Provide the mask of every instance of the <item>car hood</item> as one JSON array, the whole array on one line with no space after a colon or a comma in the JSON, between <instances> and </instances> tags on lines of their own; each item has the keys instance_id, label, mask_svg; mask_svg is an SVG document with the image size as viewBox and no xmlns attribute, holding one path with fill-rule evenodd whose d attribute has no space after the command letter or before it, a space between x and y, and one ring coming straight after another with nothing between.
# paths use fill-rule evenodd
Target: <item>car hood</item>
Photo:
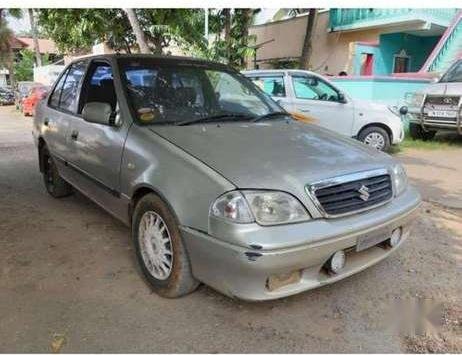
<instances>
[{"instance_id":1,"label":"car hood","mask_svg":"<svg viewBox=\"0 0 462 355\"><path fill-rule=\"evenodd\" d=\"M431 84L425 87L421 92L422 93L437 95L455 95L459 96L461 95L462 87L462 82L452 82L448 83L437 83Z\"/></svg>"},{"instance_id":2,"label":"car hood","mask_svg":"<svg viewBox=\"0 0 462 355\"><path fill-rule=\"evenodd\" d=\"M361 171L390 166L393 162L390 156L370 148L349 138L344 137L315 125L302 123L292 120L273 120L262 123L227 123L184 126L151 126L150 129L211 167L239 188L275 189L290 192L296 195L303 193L306 184L330 177Z\"/></svg>"},{"instance_id":3,"label":"car hood","mask_svg":"<svg viewBox=\"0 0 462 355\"><path fill-rule=\"evenodd\" d=\"M389 112L388 107L386 104L364 99L354 99L354 104L356 109L371 110L381 111L385 111Z\"/></svg>"}]
</instances>

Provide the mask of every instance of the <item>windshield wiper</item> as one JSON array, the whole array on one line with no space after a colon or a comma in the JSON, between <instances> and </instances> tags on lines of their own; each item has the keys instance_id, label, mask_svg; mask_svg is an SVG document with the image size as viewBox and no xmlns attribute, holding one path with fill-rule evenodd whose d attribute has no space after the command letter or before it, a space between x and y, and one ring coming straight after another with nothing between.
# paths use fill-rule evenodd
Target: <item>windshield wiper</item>
<instances>
[{"instance_id":1,"label":"windshield wiper","mask_svg":"<svg viewBox=\"0 0 462 355\"><path fill-rule=\"evenodd\" d=\"M227 118L225 119L232 118L244 118L248 119L254 117L249 115L244 114L232 113L227 113L225 114L219 114L215 115L196 118L197 119L182 121L175 124L178 126L182 126L194 124L198 123L202 123L209 122L222 119L223 118Z\"/></svg>"},{"instance_id":2,"label":"windshield wiper","mask_svg":"<svg viewBox=\"0 0 462 355\"><path fill-rule=\"evenodd\" d=\"M278 112L273 112L259 116L252 120L252 122L256 122L264 120L277 116L285 115L286 116L289 114L283 111L276 111Z\"/></svg>"}]
</instances>

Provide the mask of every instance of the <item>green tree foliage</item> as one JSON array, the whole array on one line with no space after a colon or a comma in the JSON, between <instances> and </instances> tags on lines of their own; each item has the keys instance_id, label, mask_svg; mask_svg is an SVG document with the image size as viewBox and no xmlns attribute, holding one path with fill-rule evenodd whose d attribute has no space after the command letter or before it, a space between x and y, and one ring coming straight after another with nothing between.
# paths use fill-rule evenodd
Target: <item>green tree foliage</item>
<instances>
[{"instance_id":1,"label":"green tree foliage","mask_svg":"<svg viewBox=\"0 0 462 355\"><path fill-rule=\"evenodd\" d=\"M20 51L20 60L14 64L14 69L15 77L17 81L33 81L33 75L34 61L35 57L34 52L28 49L24 49Z\"/></svg>"},{"instance_id":2,"label":"green tree foliage","mask_svg":"<svg viewBox=\"0 0 462 355\"><path fill-rule=\"evenodd\" d=\"M41 28L49 37L55 41L62 52L73 53L80 53L87 52L95 43L106 41L114 50L130 52L136 45L136 40L125 12L121 9L40 9L38 21ZM136 9L135 11L150 48L154 53L163 53L165 48L174 42L184 48L203 45L201 35L201 10L191 9Z\"/></svg>"},{"instance_id":3,"label":"green tree foliage","mask_svg":"<svg viewBox=\"0 0 462 355\"><path fill-rule=\"evenodd\" d=\"M43 32L57 44L58 48L61 52L74 54L85 53L97 42L106 41L116 49L114 50L127 49L134 44L135 40L131 32L130 26L126 18L121 9L40 9L38 12L38 23Z\"/></svg>"},{"instance_id":4,"label":"green tree foliage","mask_svg":"<svg viewBox=\"0 0 462 355\"><path fill-rule=\"evenodd\" d=\"M16 18L20 18L23 12L19 9L8 9L0 8L0 68L4 67L8 68L10 75L10 82L11 86L15 85L15 80L13 67L14 65L14 55L13 50L11 44L11 38L13 35L12 31L9 28L6 20L6 16L9 15Z\"/></svg>"},{"instance_id":5,"label":"green tree foliage","mask_svg":"<svg viewBox=\"0 0 462 355\"><path fill-rule=\"evenodd\" d=\"M205 13L203 9L135 9L135 13L151 53L162 54L169 54L171 46L178 47L191 55L227 63L239 68L245 66L245 60L253 54L255 38L249 35L249 28L257 9L219 9L209 10L209 31L211 40L208 45L204 35ZM62 52L71 53L87 53L95 43L106 41L114 50L129 52L137 48L136 39L126 13L121 9L40 9L38 15L38 23L41 31L56 42L58 47Z\"/></svg>"},{"instance_id":6,"label":"green tree foliage","mask_svg":"<svg viewBox=\"0 0 462 355\"><path fill-rule=\"evenodd\" d=\"M203 47L196 49L195 55L212 60L229 64L237 68L243 68L246 64L246 60L252 56L255 50L254 48L256 37L249 35L249 28L253 21L253 16L261 10L257 9L247 9L218 9L210 10L209 21L209 30L212 37L210 45L204 49Z\"/></svg>"}]
</instances>

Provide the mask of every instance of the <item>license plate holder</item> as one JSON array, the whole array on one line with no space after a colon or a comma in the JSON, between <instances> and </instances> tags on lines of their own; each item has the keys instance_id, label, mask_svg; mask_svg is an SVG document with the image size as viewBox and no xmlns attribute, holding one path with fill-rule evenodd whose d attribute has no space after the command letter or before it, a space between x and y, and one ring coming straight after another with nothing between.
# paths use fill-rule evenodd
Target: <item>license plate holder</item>
<instances>
[{"instance_id":1,"label":"license plate holder","mask_svg":"<svg viewBox=\"0 0 462 355\"><path fill-rule=\"evenodd\" d=\"M365 250L378 244L390 238L391 236L391 231L387 228L383 228L379 230L378 230L362 235L357 238L356 251L359 252Z\"/></svg>"},{"instance_id":2,"label":"license plate holder","mask_svg":"<svg viewBox=\"0 0 462 355\"><path fill-rule=\"evenodd\" d=\"M431 117L450 118L455 118L457 117L457 113L456 111L442 110L428 110L428 116Z\"/></svg>"}]
</instances>

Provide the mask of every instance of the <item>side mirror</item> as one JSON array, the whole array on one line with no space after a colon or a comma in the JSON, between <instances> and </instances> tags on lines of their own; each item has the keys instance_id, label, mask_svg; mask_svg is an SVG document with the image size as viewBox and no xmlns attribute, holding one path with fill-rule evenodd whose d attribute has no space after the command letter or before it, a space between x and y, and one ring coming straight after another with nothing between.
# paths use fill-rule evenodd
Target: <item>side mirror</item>
<instances>
[{"instance_id":1,"label":"side mirror","mask_svg":"<svg viewBox=\"0 0 462 355\"><path fill-rule=\"evenodd\" d=\"M114 119L112 109L110 104L101 102L90 102L85 105L82 111L82 115L84 120L88 122L106 125L114 125Z\"/></svg>"},{"instance_id":2,"label":"side mirror","mask_svg":"<svg viewBox=\"0 0 462 355\"><path fill-rule=\"evenodd\" d=\"M404 116L405 114L406 116L408 112L408 108L407 106L403 106L399 109L399 113Z\"/></svg>"},{"instance_id":3,"label":"side mirror","mask_svg":"<svg viewBox=\"0 0 462 355\"><path fill-rule=\"evenodd\" d=\"M338 102L342 103L346 103L347 102L346 98L344 94L340 92L339 94L338 92Z\"/></svg>"}]
</instances>

